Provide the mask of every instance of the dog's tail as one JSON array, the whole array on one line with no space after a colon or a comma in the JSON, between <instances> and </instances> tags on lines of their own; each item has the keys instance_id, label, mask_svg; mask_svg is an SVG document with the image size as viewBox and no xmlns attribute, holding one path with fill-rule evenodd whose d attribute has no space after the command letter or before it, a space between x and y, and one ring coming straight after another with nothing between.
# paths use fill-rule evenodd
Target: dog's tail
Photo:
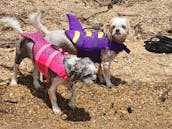
<instances>
[{"instance_id":1,"label":"dog's tail","mask_svg":"<svg viewBox=\"0 0 172 129\"><path fill-rule=\"evenodd\" d=\"M19 21L12 17L4 17L0 19L0 23L6 23L16 31L20 33L23 33L23 31L19 22Z\"/></svg>"},{"instance_id":2,"label":"dog's tail","mask_svg":"<svg viewBox=\"0 0 172 129\"><path fill-rule=\"evenodd\" d=\"M40 23L41 13L39 12L35 13L32 13L29 17L29 19L36 29L38 29L42 31L43 33L47 34L49 32L47 28L44 26L43 26L41 22Z\"/></svg>"}]
</instances>

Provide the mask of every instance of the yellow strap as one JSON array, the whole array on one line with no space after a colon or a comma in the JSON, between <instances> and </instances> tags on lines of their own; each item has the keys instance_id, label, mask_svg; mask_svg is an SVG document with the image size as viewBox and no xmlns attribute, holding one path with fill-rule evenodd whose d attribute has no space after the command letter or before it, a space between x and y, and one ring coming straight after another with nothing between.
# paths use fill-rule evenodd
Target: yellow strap
<instances>
[{"instance_id":1,"label":"yellow strap","mask_svg":"<svg viewBox=\"0 0 172 129\"><path fill-rule=\"evenodd\" d=\"M90 31L86 31L86 36L91 37L92 36L92 32Z\"/></svg>"},{"instance_id":2,"label":"yellow strap","mask_svg":"<svg viewBox=\"0 0 172 129\"><path fill-rule=\"evenodd\" d=\"M98 38L102 38L104 34L103 32L98 32Z\"/></svg>"},{"instance_id":3,"label":"yellow strap","mask_svg":"<svg viewBox=\"0 0 172 129\"><path fill-rule=\"evenodd\" d=\"M75 31L74 38L72 39L73 43L76 43L78 40L80 36L80 32L79 31Z\"/></svg>"}]
</instances>

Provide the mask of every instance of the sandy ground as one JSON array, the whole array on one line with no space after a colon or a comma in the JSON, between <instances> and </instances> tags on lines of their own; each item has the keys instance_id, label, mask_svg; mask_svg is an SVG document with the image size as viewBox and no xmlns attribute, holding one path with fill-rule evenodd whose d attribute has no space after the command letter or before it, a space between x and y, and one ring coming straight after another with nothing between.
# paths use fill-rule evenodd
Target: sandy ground
<instances>
[{"instance_id":1,"label":"sandy ground","mask_svg":"<svg viewBox=\"0 0 172 129\"><path fill-rule=\"evenodd\" d=\"M66 13L71 13L77 16L81 21L84 27L87 27L102 23L105 24L113 17L118 16L118 14L126 14L131 26L130 33L126 41L127 46L131 49L131 54L127 54L124 52L120 53L111 65L111 72L113 76L113 82L119 85L118 87L113 89L109 89L104 85L95 84L91 85L87 85L79 82L75 85L78 89L77 109L73 111L67 106L67 102L70 96L70 92L65 87L61 87L57 93L59 105L63 111L63 115L57 116L53 114L48 97L46 86L43 84L45 88L38 92L33 87L31 74L32 68L31 60L25 59L20 66L20 76L18 77L19 83L17 87L13 87L9 86L15 54L15 44L19 38L19 35L6 25L0 25L0 117L0 129L32 129L30 128L39 129L49 129L53 128L62 129L172 129L172 91L170 90L172 86L172 54L157 54L146 51L144 47L144 41L149 38L158 33L161 33L172 38L172 35L165 33L167 29L172 28L172 0L127 0L123 3L114 5L108 12L98 14L87 20L83 19L97 12L106 10L107 6L100 6L91 0L85 0L89 3L85 3L84 0L44 0L39 1L31 0L0 0L0 18L4 16L11 16L15 17L21 22L23 30L29 32L35 31L28 19L29 14L38 10L42 10L42 22L49 30L62 29L68 29L68 24L66 16ZM4 47L7 43L9 48ZM164 94L167 98L163 99Z\"/></svg>"}]
</instances>

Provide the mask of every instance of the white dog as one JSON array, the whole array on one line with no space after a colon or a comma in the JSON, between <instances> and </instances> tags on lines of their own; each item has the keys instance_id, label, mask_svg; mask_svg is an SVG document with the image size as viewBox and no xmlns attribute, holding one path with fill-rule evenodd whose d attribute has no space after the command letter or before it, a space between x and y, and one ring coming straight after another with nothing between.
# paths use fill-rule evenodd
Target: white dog
<instances>
[{"instance_id":1,"label":"white dog","mask_svg":"<svg viewBox=\"0 0 172 129\"><path fill-rule=\"evenodd\" d=\"M23 59L27 57L31 59L34 65L33 76L33 83L36 89L40 88L40 85L38 79L38 74L39 76L38 69L42 72L45 76L50 85L49 89L48 90L49 97L52 105L52 108L55 114L61 114L61 111L59 107L58 107L56 95L56 90L59 85L68 83L69 88L72 92L72 95L69 102L69 106L73 109L75 108L75 102L77 94L74 85L74 83L78 80L82 81L88 84L89 84L93 83L96 79L96 69L93 62L88 58L78 58L75 56L71 56L66 54L61 51L56 49L43 38L40 31L36 32L37 33L27 34L23 33L19 23L16 19L9 17L5 17L1 19L0 18L0 23L7 23L18 32L22 35L23 38L21 39L20 43L17 44L16 51L15 63L13 69L13 73L14 71L11 81L11 85L13 86L17 85L17 74L19 67L19 65Z\"/></svg>"},{"instance_id":2,"label":"white dog","mask_svg":"<svg viewBox=\"0 0 172 129\"><path fill-rule=\"evenodd\" d=\"M86 31L82 30L82 26L77 23L72 24L74 25L78 24L79 29L77 28L76 30L72 29L68 30L60 30L50 31L41 24L40 19L40 13L32 13L34 14L30 15L30 19L35 28L39 29L43 32L45 33L45 39L49 41L51 43L59 47L61 47L65 50L72 54L77 54L77 56L82 57L88 57L92 59L94 63L95 62L99 63L98 78L101 83L105 81L107 86L110 87L114 87L110 79L110 66L111 62L116 55L120 52L124 50L128 53L131 51L124 45L124 41L126 40L127 36L129 33L129 23L127 19L121 17L113 18L108 24L104 26L104 33L102 32L94 32ZM76 20L72 15L68 14L68 19L72 18ZM89 41L86 45L84 44L85 40ZM91 49L90 45L94 45Z\"/></svg>"}]
</instances>

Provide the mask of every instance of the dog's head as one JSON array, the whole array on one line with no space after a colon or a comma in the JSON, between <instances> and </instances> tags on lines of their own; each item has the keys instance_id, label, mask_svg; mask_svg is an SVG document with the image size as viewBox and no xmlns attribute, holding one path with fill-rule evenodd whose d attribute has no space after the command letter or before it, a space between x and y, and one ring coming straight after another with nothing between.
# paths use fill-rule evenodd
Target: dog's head
<instances>
[{"instance_id":1,"label":"dog's head","mask_svg":"<svg viewBox=\"0 0 172 129\"><path fill-rule=\"evenodd\" d=\"M110 40L115 41L119 43L123 43L126 39L126 38L129 33L129 29L130 27L129 22L126 18L120 17L115 17L117 18L112 18L109 22L109 23L104 26L103 29L105 34Z\"/></svg>"},{"instance_id":2,"label":"dog's head","mask_svg":"<svg viewBox=\"0 0 172 129\"><path fill-rule=\"evenodd\" d=\"M66 64L68 74L70 81L74 82L78 80L82 81L87 84L91 84L95 81L97 76L96 75L96 68L93 62L87 57L83 58L78 58L73 56L69 56L71 57L66 61L67 65Z\"/></svg>"}]
</instances>

